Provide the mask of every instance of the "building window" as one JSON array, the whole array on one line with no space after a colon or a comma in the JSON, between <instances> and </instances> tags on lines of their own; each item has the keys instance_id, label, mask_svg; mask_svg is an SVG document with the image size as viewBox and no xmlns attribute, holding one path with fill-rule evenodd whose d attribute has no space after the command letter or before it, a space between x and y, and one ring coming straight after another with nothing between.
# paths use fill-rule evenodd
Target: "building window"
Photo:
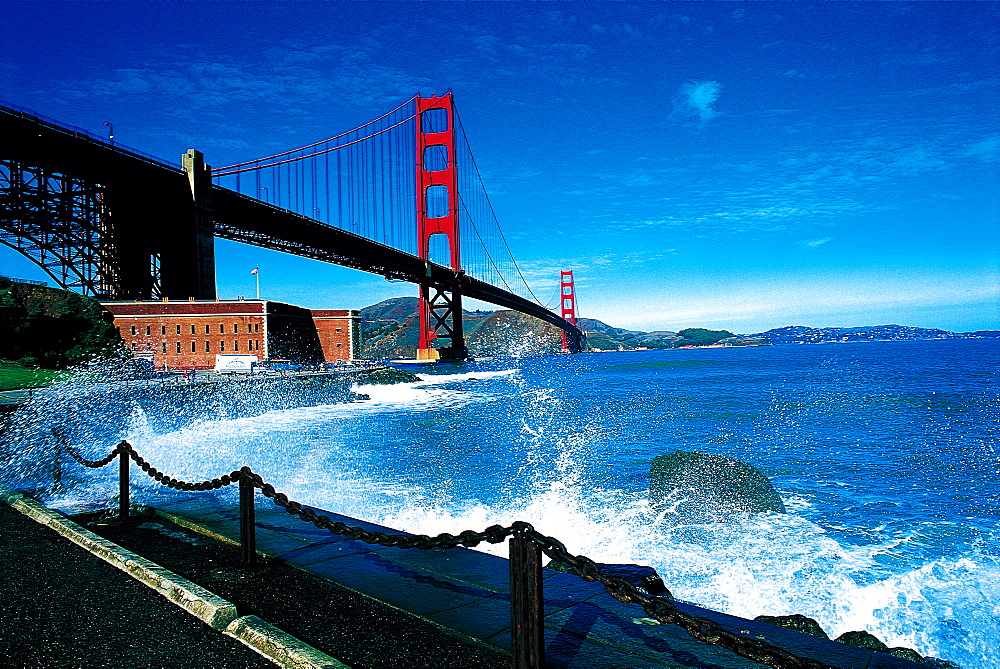
<instances>
[{"instance_id":1,"label":"building window","mask_svg":"<svg viewBox=\"0 0 1000 669\"><path fill-rule=\"evenodd\" d=\"M234 345L233 349L238 352L239 348L239 345L237 340L234 340Z\"/></svg>"},{"instance_id":2,"label":"building window","mask_svg":"<svg viewBox=\"0 0 1000 669\"><path fill-rule=\"evenodd\" d=\"M191 324L193 325L190 325L190 332L193 336L195 333L195 325Z\"/></svg>"},{"instance_id":3,"label":"building window","mask_svg":"<svg viewBox=\"0 0 1000 669\"><path fill-rule=\"evenodd\" d=\"M225 343L224 341L220 341L219 344L219 350L221 351L225 351Z\"/></svg>"},{"instance_id":4,"label":"building window","mask_svg":"<svg viewBox=\"0 0 1000 669\"><path fill-rule=\"evenodd\" d=\"M166 342L162 342L161 347L161 353L166 353L167 349L167 345Z\"/></svg>"},{"instance_id":5,"label":"building window","mask_svg":"<svg viewBox=\"0 0 1000 669\"><path fill-rule=\"evenodd\" d=\"M194 353L196 352L196 343L197 342L193 341L191 343L191 352Z\"/></svg>"},{"instance_id":6,"label":"building window","mask_svg":"<svg viewBox=\"0 0 1000 669\"><path fill-rule=\"evenodd\" d=\"M233 323L233 333L236 334L238 333L238 324Z\"/></svg>"},{"instance_id":7,"label":"building window","mask_svg":"<svg viewBox=\"0 0 1000 669\"><path fill-rule=\"evenodd\" d=\"M336 331L335 329L336 333L340 333L342 332L342 328L338 327L337 326Z\"/></svg>"},{"instance_id":8,"label":"building window","mask_svg":"<svg viewBox=\"0 0 1000 669\"><path fill-rule=\"evenodd\" d=\"M137 327L133 325L132 327L131 325L131 335L133 335L133 336L137 334Z\"/></svg>"},{"instance_id":9,"label":"building window","mask_svg":"<svg viewBox=\"0 0 1000 669\"><path fill-rule=\"evenodd\" d=\"M254 350L253 346L253 342L252 340L248 340L248 350Z\"/></svg>"},{"instance_id":10,"label":"building window","mask_svg":"<svg viewBox=\"0 0 1000 669\"><path fill-rule=\"evenodd\" d=\"M206 352L210 352L210 343L209 341L205 341L205 350Z\"/></svg>"},{"instance_id":11,"label":"building window","mask_svg":"<svg viewBox=\"0 0 1000 669\"><path fill-rule=\"evenodd\" d=\"M205 325L205 334L210 334L210 327L209 325Z\"/></svg>"},{"instance_id":12,"label":"building window","mask_svg":"<svg viewBox=\"0 0 1000 669\"><path fill-rule=\"evenodd\" d=\"M342 343L339 342L335 344L337 348L341 348L342 347Z\"/></svg>"},{"instance_id":13,"label":"building window","mask_svg":"<svg viewBox=\"0 0 1000 669\"><path fill-rule=\"evenodd\" d=\"M180 354L181 352L181 342L177 341L179 342L176 342L176 348L175 346L176 353Z\"/></svg>"},{"instance_id":14,"label":"building window","mask_svg":"<svg viewBox=\"0 0 1000 669\"><path fill-rule=\"evenodd\" d=\"M219 326L219 330L220 334L224 334L225 330L224 328L224 324L220 323Z\"/></svg>"},{"instance_id":15,"label":"building window","mask_svg":"<svg viewBox=\"0 0 1000 669\"><path fill-rule=\"evenodd\" d=\"M145 333L148 337L151 333L151 326L147 325L145 328Z\"/></svg>"},{"instance_id":16,"label":"building window","mask_svg":"<svg viewBox=\"0 0 1000 669\"><path fill-rule=\"evenodd\" d=\"M181 334L181 327L178 323L176 326L176 334L179 335Z\"/></svg>"}]
</instances>

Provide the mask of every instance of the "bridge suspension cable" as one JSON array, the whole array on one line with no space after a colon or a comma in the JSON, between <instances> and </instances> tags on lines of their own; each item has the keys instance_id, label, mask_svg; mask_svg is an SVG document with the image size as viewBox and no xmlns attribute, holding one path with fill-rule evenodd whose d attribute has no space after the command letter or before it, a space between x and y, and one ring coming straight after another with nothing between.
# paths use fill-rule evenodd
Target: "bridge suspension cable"
<instances>
[{"instance_id":1,"label":"bridge suspension cable","mask_svg":"<svg viewBox=\"0 0 1000 669\"><path fill-rule=\"evenodd\" d=\"M214 169L211 173L216 184L414 255L418 255L415 205L417 198L414 174L416 162L417 95L390 111L351 130L291 150ZM517 263L490 200L460 119L455 113L455 155L450 158L444 146L430 146L422 160L445 165L453 159L457 170L462 269L471 276L541 304ZM432 235L429 253L430 261L450 267L447 248L442 249ZM426 208L440 208L443 203L428 193ZM419 113L426 114L436 108L432 102ZM429 116L423 116L425 124L430 123Z\"/></svg>"}]
</instances>

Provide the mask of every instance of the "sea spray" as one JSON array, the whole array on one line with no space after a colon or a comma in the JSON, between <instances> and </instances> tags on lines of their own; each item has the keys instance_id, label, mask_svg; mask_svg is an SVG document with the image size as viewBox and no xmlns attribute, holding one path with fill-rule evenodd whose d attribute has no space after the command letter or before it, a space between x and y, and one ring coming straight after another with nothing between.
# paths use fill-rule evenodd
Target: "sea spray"
<instances>
[{"instance_id":1,"label":"sea spray","mask_svg":"<svg viewBox=\"0 0 1000 669\"><path fill-rule=\"evenodd\" d=\"M353 402L306 403L252 415L219 415L192 407L172 425L134 388L124 393L102 391L112 404L104 408L83 398L49 404L36 419L38 428L65 423L67 415L81 412L77 444L89 458L105 454L118 438L127 437L147 459L171 475L200 481L247 463L292 499L416 533L458 532L521 519L565 542L570 550L602 562L651 564L677 597L747 617L799 613L817 619L831 635L864 628L892 646L907 646L975 668L1000 669L994 649L1000 636L1000 544L996 479L997 398L981 385L997 366L973 342L915 343L834 347L778 347L519 358L513 373L510 360L431 368L420 383L354 389L371 399ZM726 523L676 524L648 504L648 470L653 456L675 449L700 450L752 462L774 482L789 514L744 514ZM114 496L113 472L74 469L68 474L105 503ZM134 477L137 502L169 493L153 482ZM926 360L935 360L935 375L923 373ZM27 442L37 437L22 417ZM502 556L504 546L482 546Z\"/></svg>"}]
</instances>

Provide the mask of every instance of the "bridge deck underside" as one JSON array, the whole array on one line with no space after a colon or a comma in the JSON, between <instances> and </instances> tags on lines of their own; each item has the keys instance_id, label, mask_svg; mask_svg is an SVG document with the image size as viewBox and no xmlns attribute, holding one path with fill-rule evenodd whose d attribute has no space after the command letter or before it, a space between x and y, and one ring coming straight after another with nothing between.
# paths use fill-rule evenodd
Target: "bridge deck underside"
<instances>
[{"instance_id":1,"label":"bridge deck underside","mask_svg":"<svg viewBox=\"0 0 1000 669\"><path fill-rule=\"evenodd\" d=\"M120 299L149 299L157 289L169 298L205 297L203 286L193 284L190 277L199 274L190 250L195 246L195 210L187 177L181 169L102 142L88 136L11 109L0 106L0 158L35 167L101 187L109 213L105 224L113 241L118 284L104 291ZM272 249L448 291L534 316L579 337L579 330L549 310L504 289L371 240L217 186L211 192L215 236ZM0 216L0 226L8 233L18 235L17 224ZM151 260L158 264L162 275L155 278L151 273Z\"/></svg>"},{"instance_id":2,"label":"bridge deck underside","mask_svg":"<svg viewBox=\"0 0 1000 669\"><path fill-rule=\"evenodd\" d=\"M568 324L560 317L537 304L490 284L371 240L225 189L218 188L213 192L215 233L218 237L315 259L417 284L424 284L460 293L464 296L526 313L564 329Z\"/></svg>"}]
</instances>

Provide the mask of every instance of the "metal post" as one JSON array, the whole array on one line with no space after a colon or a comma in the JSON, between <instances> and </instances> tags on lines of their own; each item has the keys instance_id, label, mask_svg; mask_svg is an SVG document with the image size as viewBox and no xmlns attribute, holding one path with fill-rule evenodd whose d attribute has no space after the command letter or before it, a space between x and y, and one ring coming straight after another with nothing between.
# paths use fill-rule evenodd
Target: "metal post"
<instances>
[{"instance_id":1,"label":"metal post","mask_svg":"<svg viewBox=\"0 0 1000 669\"><path fill-rule=\"evenodd\" d=\"M53 490L57 492L61 489L62 481L62 471L61 462L62 446L61 442L57 442L57 445L54 451L53 466Z\"/></svg>"},{"instance_id":2,"label":"metal post","mask_svg":"<svg viewBox=\"0 0 1000 669\"><path fill-rule=\"evenodd\" d=\"M513 668L518 669L541 669L544 665L544 604L542 591L541 550L533 541L519 534L510 537L509 550L511 611L511 629L513 652Z\"/></svg>"},{"instance_id":3,"label":"metal post","mask_svg":"<svg viewBox=\"0 0 1000 669\"><path fill-rule=\"evenodd\" d=\"M118 448L119 468L119 522L123 524L127 522L129 518L130 500L129 473L129 466L130 460L129 453L123 448Z\"/></svg>"},{"instance_id":4,"label":"metal post","mask_svg":"<svg viewBox=\"0 0 1000 669\"><path fill-rule=\"evenodd\" d=\"M254 498L255 488L248 475L249 471L244 471L239 480L240 535L241 539L241 550L242 566L248 567L254 564L256 555L255 536L255 513Z\"/></svg>"}]
</instances>

